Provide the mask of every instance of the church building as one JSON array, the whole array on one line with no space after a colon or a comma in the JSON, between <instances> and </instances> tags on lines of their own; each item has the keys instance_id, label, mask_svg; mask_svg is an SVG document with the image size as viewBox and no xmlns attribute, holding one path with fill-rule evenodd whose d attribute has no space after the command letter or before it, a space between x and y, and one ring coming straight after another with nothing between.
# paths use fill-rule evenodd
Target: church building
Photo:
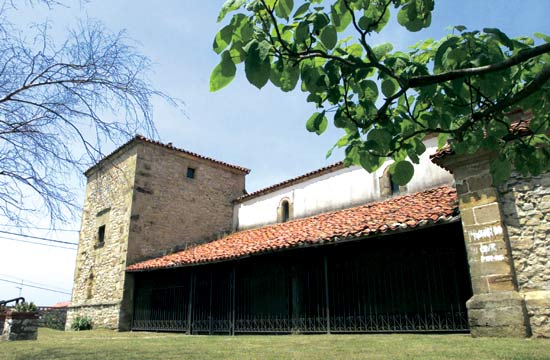
<instances>
[{"instance_id":1,"label":"church building","mask_svg":"<svg viewBox=\"0 0 550 360\"><path fill-rule=\"evenodd\" d=\"M515 173L506 184L494 187L488 170L492 154L455 155L448 149L438 150L435 137L424 140L427 150L415 167L415 176L405 187L394 184L387 164L374 173L340 162L251 193L245 191L245 179L248 169L137 136L85 172L87 183L71 306L68 313L67 329L77 316L90 316L94 326L122 330L171 331L195 334L294 333L470 332L475 336L550 337L550 224L550 175L526 178Z\"/></svg>"}]
</instances>

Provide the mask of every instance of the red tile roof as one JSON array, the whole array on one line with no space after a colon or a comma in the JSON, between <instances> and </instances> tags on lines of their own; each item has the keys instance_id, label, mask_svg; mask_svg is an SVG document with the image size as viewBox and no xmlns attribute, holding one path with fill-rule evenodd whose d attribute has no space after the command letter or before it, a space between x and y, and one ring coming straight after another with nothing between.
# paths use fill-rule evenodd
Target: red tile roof
<instances>
[{"instance_id":1,"label":"red tile roof","mask_svg":"<svg viewBox=\"0 0 550 360\"><path fill-rule=\"evenodd\" d=\"M246 174L250 173L250 169L245 168L240 166L234 165L198 154L190 151L175 147L171 143L165 144L158 141L149 139L141 135L137 135L126 143L122 145L115 150L111 153L107 155L96 164L84 172L86 176L93 170L97 168L100 164L113 157L120 152L129 147L136 142L139 141L163 147L164 148L176 151L200 159L215 163L219 165L237 170Z\"/></svg>"},{"instance_id":2,"label":"red tile roof","mask_svg":"<svg viewBox=\"0 0 550 360\"><path fill-rule=\"evenodd\" d=\"M423 226L434 223L451 221L458 213L457 197L455 189L447 186L442 186L422 192L397 197L382 201L287 222L234 233L218 240L161 257L137 263L127 267L127 271L132 272L166 268L171 268L194 264L222 261L263 253L299 247L352 239L388 232Z\"/></svg>"},{"instance_id":3,"label":"red tile roof","mask_svg":"<svg viewBox=\"0 0 550 360\"><path fill-rule=\"evenodd\" d=\"M240 203L247 200L269 193L273 192L281 188L286 187L290 185L298 183L335 171L339 170L345 167L342 160L338 162L327 166L304 174L281 182L253 192L242 196L234 200L235 203Z\"/></svg>"},{"instance_id":4,"label":"red tile roof","mask_svg":"<svg viewBox=\"0 0 550 360\"><path fill-rule=\"evenodd\" d=\"M71 301L62 301L64 302L59 302L52 305L51 307L54 308L62 308L67 307L71 305Z\"/></svg>"}]
</instances>

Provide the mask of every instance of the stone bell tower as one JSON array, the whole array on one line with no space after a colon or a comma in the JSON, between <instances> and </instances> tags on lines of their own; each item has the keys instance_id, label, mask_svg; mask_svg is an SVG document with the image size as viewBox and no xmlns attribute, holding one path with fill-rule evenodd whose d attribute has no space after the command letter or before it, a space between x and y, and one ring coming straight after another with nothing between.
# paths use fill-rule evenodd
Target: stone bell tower
<instances>
[{"instance_id":1,"label":"stone bell tower","mask_svg":"<svg viewBox=\"0 0 550 360\"><path fill-rule=\"evenodd\" d=\"M72 295L72 302L68 312L66 327L70 329L71 322L78 316L91 317L94 326L128 331L131 325L133 286L133 277L124 270L132 263L183 248L195 243L209 241L232 229L233 208L232 201L245 193L245 176L249 170L144 138L138 135L85 172L87 181Z\"/></svg>"}]
</instances>

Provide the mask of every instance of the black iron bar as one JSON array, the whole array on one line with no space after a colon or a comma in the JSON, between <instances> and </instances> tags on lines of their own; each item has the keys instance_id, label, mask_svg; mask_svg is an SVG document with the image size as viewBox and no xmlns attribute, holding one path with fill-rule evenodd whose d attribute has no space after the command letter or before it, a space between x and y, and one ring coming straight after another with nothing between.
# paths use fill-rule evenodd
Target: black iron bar
<instances>
[{"instance_id":1,"label":"black iron bar","mask_svg":"<svg viewBox=\"0 0 550 360\"><path fill-rule=\"evenodd\" d=\"M196 272L192 271L189 278L189 297L188 302L187 329L187 333L190 334L192 333L192 314L193 308L192 304L193 298L194 283L195 273Z\"/></svg>"},{"instance_id":2,"label":"black iron bar","mask_svg":"<svg viewBox=\"0 0 550 360\"><path fill-rule=\"evenodd\" d=\"M326 324L327 334L331 334L330 317L330 312L329 291L328 270L328 262L327 255L324 255L323 259L324 267L324 271L325 293L325 298L326 308L325 312L326 318Z\"/></svg>"}]
</instances>

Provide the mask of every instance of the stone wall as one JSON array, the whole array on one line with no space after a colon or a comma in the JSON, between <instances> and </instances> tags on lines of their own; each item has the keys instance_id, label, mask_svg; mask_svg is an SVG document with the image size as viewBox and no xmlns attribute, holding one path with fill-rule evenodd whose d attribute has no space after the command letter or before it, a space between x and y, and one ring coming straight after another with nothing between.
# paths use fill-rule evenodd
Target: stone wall
<instances>
[{"instance_id":1,"label":"stone wall","mask_svg":"<svg viewBox=\"0 0 550 360\"><path fill-rule=\"evenodd\" d=\"M5 341L30 340L37 340L37 335L38 322L37 319L38 315L35 313L16 313L8 312L5 316L0 340Z\"/></svg>"},{"instance_id":2,"label":"stone wall","mask_svg":"<svg viewBox=\"0 0 550 360\"><path fill-rule=\"evenodd\" d=\"M530 334L528 325L526 324L524 308L525 303L517 288L506 228L502 216L502 206L497 189L493 185L489 168L494 155L486 152L473 155L454 155L441 160L444 166L452 171L455 179L470 271L473 295L467 302L470 330L473 336L491 336L524 337Z\"/></svg>"},{"instance_id":3,"label":"stone wall","mask_svg":"<svg viewBox=\"0 0 550 360\"><path fill-rule=\"evenodd\" d=\"M97 166L86 173L88 177L71 305L68 310L66 328L68 330L75 316L90 316L94 326L125 330L130 328L133 306L133 276L125 272L126 266L134 262L159 255L200 242L214 239L232 228L233 210L232 201L244 193L245 172L163 146L140 140L133 140ZM193 177L188 177L188 169L193 169Z\"/></svg>"},{"instance_id":4,"label":"stone wall","mask_svg":"<svg viewBox=\"0 0 550 360\"><path fill-rule=\"evenodd\" d=\"M152 144L142 143L139 147L132 209L128 258L128 264L144 259L168 253L195 243L213 240L232 230L233 212L232 201L243 194L245 190L245 173L179 152ZM194 178L187 177L188 168L194 169Z\"/></svg>"},{"instance_id":5,"label":"stone wall","mask_svg":"<svg viewBox=\"0 0 550 360\"><path fill-rule=\"evenodd\" d=\"M100 304L94 305L70 306L67 315L65 330L71 330L71 325L77 316L84 317L88 317L92 319L92 327L95 328L119 329L119 321L121 306L119 302L114 304Z\"/></svg>"},{"instance_id":6,"label":"stone wall","mask_svg":"<svg viewBox=\"0 0 550 360\"><path fill-rule=\"evenodd\" d=\"M480 152L472 155L452 155L435 161L452 171L456 182L474 295L467 303L471 331L474 336L512 336L523 337L530 336L550 338L550 173L532 177L523 177L515 172L504 185L494 186L489 169L494 153Z\"/></svg>"},{"instance_id":7,"label":"stone wall","mask_svg":"<svg viewBox=\"0 0 550 360\"><path fill-rule=\"evenodd\" d=\"M133 145L122 154L104 164L99 168L89 174L83 211L71 305L68 311L66 329L70 329L71 320L79 315L83 316L91 314L95 325L118 329L118 316L114 316L109 312L103 315L97 310L103 308L106 303L109 308L114 304L119 304L123 299L129 228L137 155L137 148ZM99 226L105 226L104 241L99 242Z\"/></svg>"},{"instance_id":8,"label":"stone wall","mask_svg":"<svg viewBox=\"0 0 550 360\"><path fill-rule=\"evenodd\" d=\"M523 177L515 172L507 183L499 187L504 220L507 229L516 276L518 289L525 300L532 335L538 337L550 337L550 173L533 177Z\"/></svg>"},{"instance_id":9,"label":"stone wall","mask_svg":"<svg viewBox=\"0 0 550 360\"><path fill-rule=\"evenodd\" d=\"M38 327L45 327L53 329L61 330L65 329L65 327L67 316L68 307L38 307L38 314L39 315L38 322Z\"/></svg>"}]
</instances>

